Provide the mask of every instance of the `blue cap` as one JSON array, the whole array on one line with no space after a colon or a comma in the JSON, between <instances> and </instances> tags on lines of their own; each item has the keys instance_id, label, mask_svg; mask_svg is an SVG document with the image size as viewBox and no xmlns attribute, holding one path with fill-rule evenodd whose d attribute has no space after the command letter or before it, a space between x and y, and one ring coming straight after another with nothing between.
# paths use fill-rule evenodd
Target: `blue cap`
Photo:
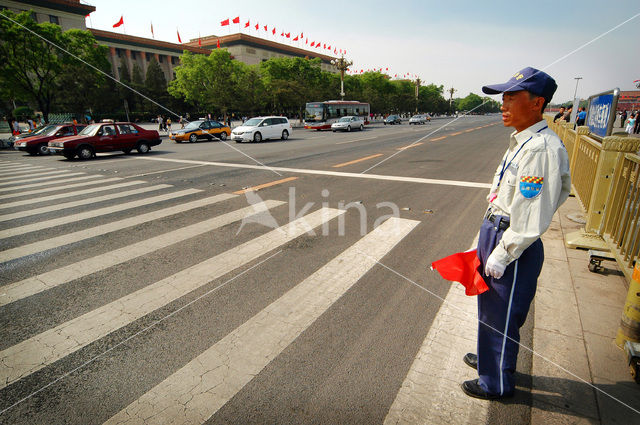
<instances>
[{"instance_id":1,"label":"blue cap","mask_svg":"<svg viewBox=\"0 0 640 425\"><path fill-rule=\"evenodd\" d=\"M554 79L546 73L531 67L526 67L518 72L505 83L483 86L482 91L486 94L497 94L505 92L511 92L525 90L535 95L544 97L547 102L551 100L557 88L557 85Z\"/></svg>"}]
</instances>

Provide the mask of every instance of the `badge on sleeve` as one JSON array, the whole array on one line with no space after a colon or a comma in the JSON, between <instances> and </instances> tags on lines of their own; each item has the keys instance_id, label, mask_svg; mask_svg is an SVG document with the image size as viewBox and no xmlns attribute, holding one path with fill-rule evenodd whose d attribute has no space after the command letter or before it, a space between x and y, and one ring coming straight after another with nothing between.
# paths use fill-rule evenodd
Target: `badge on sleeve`
<instances>
[{"instance_id":1,"label":"badge on sleeve","mask_svg":"<svg viewBox=\"0 0 640 425\"><path fill-rule=\"evenodd\" d=\"M543 186L543 177L529 176L522 176L519 187L521 194L526 198L530 199L535 197L540 194Z\"/></svg>"}]
</instances>

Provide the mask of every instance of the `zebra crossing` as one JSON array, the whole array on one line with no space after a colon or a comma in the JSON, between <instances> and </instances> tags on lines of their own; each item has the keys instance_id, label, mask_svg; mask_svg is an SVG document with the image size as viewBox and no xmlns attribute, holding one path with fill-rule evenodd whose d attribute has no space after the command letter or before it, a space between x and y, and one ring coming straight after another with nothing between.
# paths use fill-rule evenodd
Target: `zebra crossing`
<instances>
[{"instance_id":1,"label":"zebra crossing","mask_svg":"<svg viewBox=\"0 0 640 425\"><path fill-rule=\"evenodd\" d=\"M215 239L220 229L285 206L287 202L269 199L248 206L243 196L228 193L210 194L198 189L176 189L173 185L79 173L63 174L45 167L0 161L0 175L8 175L17 170L33 177L40 172L37 185L32 179L12 179L9 184L0 185L0 224L6 225L0 232L0 270L4 270L4 282L0 288L0 313L20 311L26 301L44 303L65 285L84 283L93 275L122 267L135 260L208 235ZM123 403L105 423L179 423L200 424L207 421L275 359L367 273L388 255L419 225L420 221L391 217L378 227L361 236L314 272L300 281L219 340L135 398ZM346 214L345 210L323 207L275 228L263 230L260 234L184 268L174 270L165 277L61 322L9 346L3 346L0 352L0 393L20 386L23 381L148 316L171 308L172 304L190 294L209 289L202 296L212 293L226 283L208 289L211 284L224 277L239 273L261 259L275 255L288 244ZM52 263L46 270L29 272L29 263L62 251L74 252L76 243L104 238L115 232L128 231L135 235L135 228L141 224L153 229L152 236L146 233L134 242L65 264ZM161 220L196 211L200 213L196 222L167 229L160 225ZM30 396L23 391L21 396L0 405L0 422ZM21 267L26 276L13 280L9 276L13 267ZM99 203L127 198L123 202L104 207ZM36 385L44 388L54 380L50 377ZM52 422L75 422L68 418L53 418ZM20 242L25 234L38 241ZM89 219L94 219L88 228L82 225ZM55 212L55 218L39 218ZM63 226L72 224L80 230Z\"/></svg>"}]
</instances>

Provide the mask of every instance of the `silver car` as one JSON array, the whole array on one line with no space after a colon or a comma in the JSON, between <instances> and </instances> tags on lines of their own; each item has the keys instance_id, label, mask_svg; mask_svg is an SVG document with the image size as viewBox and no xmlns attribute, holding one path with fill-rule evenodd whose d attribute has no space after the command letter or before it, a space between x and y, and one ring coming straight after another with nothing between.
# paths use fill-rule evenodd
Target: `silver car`
<instances>
[{"instance_id":1,"label":"silver car","mask_svg":"<svg viewBox=\"0 0 640 425\"><path fill-rule=\"evenodd\" d=\"M361 132L364 128L364 121L361 117L355 116L344 116L336 122L331 125L331 129L334 133L339 130L342 131L349 131L349 132L353 129L359 129Z\"/></svg>"},{"instance_id":2,"label":"silver car","mask_svg":"<svg viewBox=\"0 0 640 425\"><path fill-rule=\"evenodd\" d=\"M421 115L414 115L414 116L410 118L409 122L410 126L412 124L416 125L421 124L425 124L430 121L430 117L424 114L419 114Z\"/></svg>"}]
</instances>

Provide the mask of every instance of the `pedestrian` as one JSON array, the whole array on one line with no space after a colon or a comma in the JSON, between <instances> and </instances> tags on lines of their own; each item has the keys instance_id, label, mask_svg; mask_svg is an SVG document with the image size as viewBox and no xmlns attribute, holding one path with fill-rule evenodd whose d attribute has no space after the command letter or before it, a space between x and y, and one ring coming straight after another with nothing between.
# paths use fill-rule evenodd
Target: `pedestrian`
<instances>
[{"instance_id":1,"label":"pedestrian","mask_svg":"<svg viewBox=\"0 0 640 425\"><path fill-rule=\"evenodd\" d=\"M163 129L163 119L161 115L158 115L157 119L158 125L158 131L162 131Z\"/></svg>"},{"instance_id":2,"label":"pedestrian","mask_svg":"<svg viewBox=\"0 0 640 425\"><path fill-rule=\"evenodd\" d=\"M528 67L516 73L507 83L481 87L485 94L502 94L502 118L504 127L514 127L515 131L510 135L509 146L496 171L488 198L489 205L479 233L477 254L481 264L482 275L490 290L478 295L478 317L479 321L477 354L468 353L463 359L466 364L477 369L479 378L464 382L461 387L468 396L483 399L498 399L512 396L515 390L514 375L519 347L519 328L524 324L535 293L544 255L540 237L547 229L556 210L567 198L571 189L568 154L560 139L546 124L542 114L557 88L554 79L544 72Z\"/></svg>"},{"instance_id":3,"label":"pedestrian","mask_svg":"<svg viewBox=\"0 0 640 425\"><path fill-rule=\"evenodd\" d=\"M181 129L185 128L184 127L184 120L183 116L180 116L179 118L179 122L181 126Z\"/></svg>"},{"instance_id":4,"label":"pedestrian","mask_svg":"<svg viewBox=\"0 0 640 425\"><path fill-rule=\"evenodd\" d=\"M31 117L27 119L27 123L29 127L29 133L33 132L35 129L36 127L35 122Z\"/></svg>"},{"instance_id":5,"label":"pedestrian","mask_svg":"<svg viewBox=\"0 0 640 425\"><path fill-rule=\"evenodd\" d=\"M165 128L168 134L171 130L171 125L172 123L170 117L167 117L166 123L166 127Z\"/></svg>"},{"instance_id":6,"label":"pedestrian","mask_svg":"<svg viewBox=\"0 0 640 425\"><path fill-rule=\"evenodd\" d=\"M19 123L17 119L14 121L13 122L13 135L20 135L21 133Z\"/></svg>"},{"instance_id":7,"label":"pedestrian","mask_svg":"<svg viewBox=\"0 0 640 425\"><path fill-rule=\"evenodd\" d=\"M633 132L634 134L638 134L640 131L640 117L638 112L636 112L635 121L635 126Z\"/></svg>"},{"instance_id":8,"label":"pedestrian","mask_svg":"<svg viewBox=\"0 0 640 425\"><path fill-rule=\"evenodd\" d=\"M555 123L556 122L563 117L564 113L566 108L563 106L561 106L558 113L554 116L553 122Z\"/></svg>"},{"instance_id":9,"label":"pedestrian","mask_svg":"<svg viewBox=\"0 0 640 425\"><path fill-rule=\"evenodd\" d=\"M572 106L569 106L566 110L563 116L560 120L564 121L568 123L571 120Z\"/></svg>"},{"instance_id":10,"label":"pedestrian","mask_svg":"<svg viewBox=\"0 0 640 425\"><path fill-rule=\"evenodd\" d=\"M621 118L620 127L620 128L624 128L625 121L627 120L627 111L625 110L624 109L620 117Z\"/></svg>"},{"instance_id":11,"label":"pedestrian","mask_svg":"<svg viewBox=\"0 0 640 425\"><path fill-rule=\"evenodd\" d=\"M627 125L624 131L628 134L633 134L634 129L636 124L638 114L635 115L631 114L628 119L627 121Z\"/></svg>"},{"instance_id":12,"label":"pedestrian","mask_svg":"<svg viewBox=\"0 0 640 425\"><path fill-rule=\"evenodd\" d=\"M586 108L584 107L580 107L577 115L576 122L576 126L582 126L585 124L586 116Z\"/></svg>"},{"instance_id":13,"label":"pedestrian","mask_svg":"<svg viewBox=\"0 0 640 425\"><path fill-rule=\"evenodd\" d=\"M42 115L38 115L37 118L36 123L37 127L41 127L44 126L44 121L42 117Z\"/></svg>"}]
</instances>

